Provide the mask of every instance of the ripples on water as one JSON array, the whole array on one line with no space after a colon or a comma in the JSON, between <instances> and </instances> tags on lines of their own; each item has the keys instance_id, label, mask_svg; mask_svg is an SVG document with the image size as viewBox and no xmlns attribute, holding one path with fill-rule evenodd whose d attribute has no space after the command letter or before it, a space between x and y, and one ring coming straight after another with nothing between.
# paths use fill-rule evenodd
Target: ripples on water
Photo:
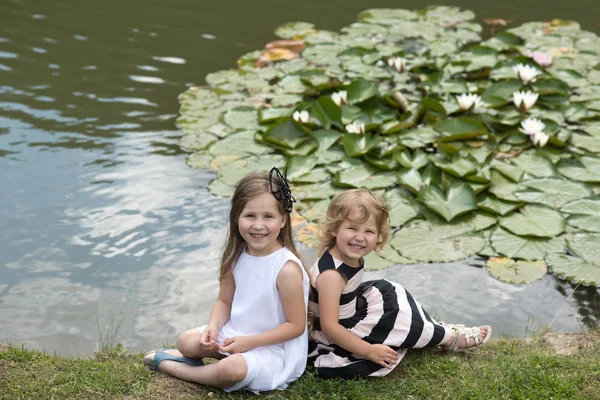
<instances>
[{"instance_id":1,"label":"ripples on water","mask_svg":"<svg viewBox=\"0 0 600 400\"><path fill-rule=\"evenodd\" d=\"M304 4L261 0L251 5L227 1L208 3L185 0L174 4L156 0L123 2L7 1L0 3L0 188L0 342L10 341L69 354L94 351L107 330L119 329L117 340L136 352L173 340L178 332L204 322L218 289L216 274L220 249L224 238L228 201L210 196L206 188L214 173L187 169L177 143L179 134L173 124L177 111L176 96L191 84L199 84L206 73L234 66L236 58L272 40L274 27L289 20L308 20L333 30L351 22L364 5L357 1ZM528 286L507 285L490 278L485 270L463 262L446 265L408 266L368 274L370 278L385 277L403 282L438 318L471 323L493 320L502 332L522 334L528 324L547 324L554 319L555 330L577 330L599 319L597 289L580 287L571 298L573 286L549 276ZM372 6L397 7L393 1L376 1ZM416 2L405 7L422 7Z\"/></svg>"}]
</instances>

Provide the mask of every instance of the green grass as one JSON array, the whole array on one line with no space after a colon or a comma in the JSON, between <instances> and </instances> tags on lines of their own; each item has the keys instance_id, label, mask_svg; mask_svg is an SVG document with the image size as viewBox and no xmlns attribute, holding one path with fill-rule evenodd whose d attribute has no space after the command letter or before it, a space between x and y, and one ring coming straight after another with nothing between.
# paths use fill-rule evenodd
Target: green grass
<instances>
[{"instance_id":1,"label":"green grass","mask_svg":"<svg viewBox=\"0 0 600 400\"><path fill-rule=\"evenodd\" d=\"M505 339L493 340L481 349L466 353L441 353L437 351L410 351L398 367L388 377L347 380L319 380L310 369L286 390L266 393L263 397L287 399L531 399L600 399L600 332L589 334L570 335L568 339L574 339L573 354L560 356L541 338L529 340ZM101 354L95 359L63 358L33 350L15 347L0 348L0 399L202 399L207 398L256 399L255 395L243 392L230 395L221 390L183 382L149 370L141 363L142 355Z\"/></svg>"}]
</instances>

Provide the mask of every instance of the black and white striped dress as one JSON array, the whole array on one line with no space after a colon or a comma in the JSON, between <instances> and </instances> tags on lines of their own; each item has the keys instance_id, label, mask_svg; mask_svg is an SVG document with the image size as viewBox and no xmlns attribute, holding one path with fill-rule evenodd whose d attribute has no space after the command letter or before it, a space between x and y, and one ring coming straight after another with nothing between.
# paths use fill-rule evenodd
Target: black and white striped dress
<instances>
[{"instance_id":1,"label":"black and white striped dress","mask_svg":"<svg viewBox=\"0 0 600 400\"><path fill-rule=\"evenodd\" d=\"M309 307L315 315L315 326L310 337L309 346L308 361L313 364L319 377L324 378L340 377L347 378L362 376L384 376L397 366L409 348L436 347L450 335L450 330L440 325L433 319L428 314L403 286L397 283L384 280L361 282L364 269L364 265L358 268L350 267L334 257L326 250L312 268L311 296ZM329 269L334 269L344 276L347 282L340 298L339 323L355 335L372 344L386 344L398 352L398 359L391 365L392 369L385 368L363 357L354 354L331 342L327 336L321 331L318 316L318 293L314 285L319 274Z\"/></svg>"}]
</instances>

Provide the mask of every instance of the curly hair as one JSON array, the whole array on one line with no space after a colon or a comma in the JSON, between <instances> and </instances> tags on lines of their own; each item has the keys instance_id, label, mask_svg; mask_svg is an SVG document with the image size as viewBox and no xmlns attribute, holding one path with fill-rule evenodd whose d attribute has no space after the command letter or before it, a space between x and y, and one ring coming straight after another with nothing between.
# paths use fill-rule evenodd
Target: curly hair
<instances>
[{"instance_id":1,"label":"curly hair","mask_svg":"<svg viewBox=\"0 0 600 400\"><path fill-rule=\"evenodd\" d=\"M375 251L378 253L385 245L388 241L391 233L389 211L385 203L379 198L366 189L352 189L343 192L335 196L331 201L327 210L326 217L320 226L319 233L319 240L318 253L322 254L326 249L331 248L335 245L336 239L334 235L339 229L341 225L345 220L349 220L352 213L358 211L360 215L357 220L351 220L355 223L364 223L373 215L375 218L379 234Z\"/></svg>"}]
</instances>

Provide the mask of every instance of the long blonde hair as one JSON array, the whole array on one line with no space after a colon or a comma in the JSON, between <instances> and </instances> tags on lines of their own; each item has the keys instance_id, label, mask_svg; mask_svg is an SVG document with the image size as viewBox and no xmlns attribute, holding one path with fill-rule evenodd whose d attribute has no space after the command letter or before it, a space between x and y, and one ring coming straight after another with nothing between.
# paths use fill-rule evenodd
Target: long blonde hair
<instances>
[{"instance_id":1,"label":"long blonde hair","mask_svg":"<svg viewBox=\"0 0 600 400\"><path fill-rule=\"evenodd\" d=\"M375 250L378 252L383 248L388 241L390 236L390 225L389 210L383 201L366 189L352 189L343 192L335 196L331 201L327 210L326 217L320 226L319 233L319 237L318 254L322 254L325 250L334 246L336 242L336 238L334 235L339 229L343 222L350 219L349 217L352 212L357 210L360 214L358 220L352 220L353 223L363 223L367 221L371 215L375 216L378 232L378 238Z\"/></svg>"},{"instance_id":2,"label":"long blonde hair","mask_svg":"<svg viewBox=\"0 0 600 400\"><path fill-rule=\"evenodd\" d=\"M277 180L269 181L269 176L264 173L254 172L249 174L237 183L231 202L231 207L229 217L229 226L219 272L219 280L220 280L232 273L232 269L242 253L245 247L245 242L239 231L238 222L239 217L248 202L258 196L264 193L271 193L271 183L274 191L280 190ZM277 203L278 212L287 219L284 226L279 232L278 241L300 259L299 255L294 244L291 224L290 215L284 208L282 201L280 199ZM304 265L301 266L305 269Z\"/></svg>"}]
</instances>

